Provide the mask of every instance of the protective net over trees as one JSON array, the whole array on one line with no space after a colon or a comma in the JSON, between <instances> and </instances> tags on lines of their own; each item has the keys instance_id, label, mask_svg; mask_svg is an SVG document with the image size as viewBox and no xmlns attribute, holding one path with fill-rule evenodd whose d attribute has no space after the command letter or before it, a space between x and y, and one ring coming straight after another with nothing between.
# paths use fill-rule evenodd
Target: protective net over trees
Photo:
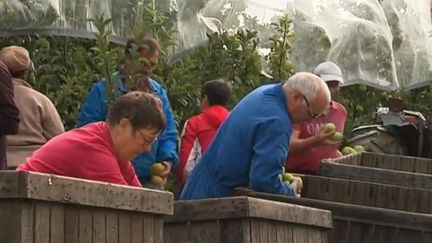
<instances>
[{"instance_id":1,"label":"protective net over trees","mask_svg":"<svg viewBox=\"0 0 432 243\"><path fill-rule=\"evenodd\" d=\"M82 37L91 37L96 28L87 20L102 15L112 19L112 34L120 40L130 35L137 17L148 3L169 18L170 22L177 30L177 54L192 49L206 41L206 32L227 31L240 27L250 28L258 31L263 51L265 54L269 38L274 34L271 25L279 16L287 13L294 18L294 29L295 35L294 52L290 54L297 70L311 71L318 63L327 60L332 60L341 66L344 73L347 85L361 83L387 90L408 89L429 85L432 81L431 4L429 0L271 0L119 0L0 0L0 35L14 35L36 33L67 35Z\"/></svg>"}]
</instances>

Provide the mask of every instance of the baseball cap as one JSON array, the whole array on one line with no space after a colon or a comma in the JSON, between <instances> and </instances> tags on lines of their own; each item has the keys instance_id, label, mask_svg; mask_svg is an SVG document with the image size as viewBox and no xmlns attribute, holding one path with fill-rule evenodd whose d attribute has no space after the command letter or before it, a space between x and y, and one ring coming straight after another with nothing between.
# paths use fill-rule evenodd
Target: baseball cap
<instances>
[{"instance_id":1,"label":"baseball cap","mask_svg":"<svg viewBox=\"0 0 432 243\"><path fill-rule=\"evenodd\" d=\"M340 68L335 63L328 61L320 64L315 68L314 73L316 75L320 77L325 81L338 81L342 84L344 83L343 78L343 76Z\"/></svg>"}]
</instances>

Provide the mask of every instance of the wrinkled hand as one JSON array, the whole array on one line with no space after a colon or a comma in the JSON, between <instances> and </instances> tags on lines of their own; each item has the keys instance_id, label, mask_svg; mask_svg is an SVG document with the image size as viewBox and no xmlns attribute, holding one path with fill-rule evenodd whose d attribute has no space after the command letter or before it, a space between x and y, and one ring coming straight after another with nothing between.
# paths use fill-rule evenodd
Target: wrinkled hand
<instances>
[{"instance_id":1,"label":"wrinkled hand","mask_svg":"<svg viewBox=\"0 0 432 243\"><path fill-rule=\"evenodd\" d=\"M163 178L166 179L170 173L171 172L172 164L171 162L165 161L161 161L161 163L165 166L165 170L158 174Z\"/></svg>"},{"instance_id":2,"label":"wrinkled hand","mask_svg":"<svg viewBox=\"0 0 432 243\"><path fill-rule=\"evenodd\" d=\"M322 128L324 127L322 127L319 132L315 134L315 138L320 142L322 143L325 142L334 135L336 131L333 131L327 132Z\"/></svg>"},{"instance_id":3,"label":"wrinkled hand","mask_svg":"<svg viewBox=\"0 0 432 243\"><path fill-rule=\"evenodd\" d=\"M301 189L302 189L300 184L298 183L301 183L297 180L294 180L289 186L292 188L295 194L296 199L297 198L301 197Z\"/></svg>"}]
</instances>

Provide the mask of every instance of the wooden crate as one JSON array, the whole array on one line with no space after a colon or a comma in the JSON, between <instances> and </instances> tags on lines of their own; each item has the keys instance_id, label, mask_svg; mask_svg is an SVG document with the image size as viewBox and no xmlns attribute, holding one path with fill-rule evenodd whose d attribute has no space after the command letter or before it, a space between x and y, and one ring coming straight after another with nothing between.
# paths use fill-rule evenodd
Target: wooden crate
<instances>
[{"instance_id":1,"label":"wooden crate","mask_svg":"<svg viewBox=\"0 0 432 243\"><path fill-rule=\"evenodd\" d=\"M428 189L417 188L392 185L388 185L377 183L335 178L324 177L320 176L304 175L302 177L304 184L302 195L305 198L324 200L344 203L361 205L398 210L410 212L427 213L432 213L432 205L431 201L432 195L432 190Z\"/></svg>"},{"instance_id":2,"label":"wooden crate","mask_svg":"<svg viewBox=\"0 0 432 243\"><path fill-rule=\"evenodd\" d=\"M328 210L332 211L333 227L329 235L328 243L406 243L428 243L432 242L432 215L413 213L370 207L318 200L303 198L291 198L285 196L254 192L250 190L239 189L236 194L289 203Z\"/></svg>"},{"instance_id":3,"label":"wooden crate","mask_svg":"<svg viewBox=\"0 0 432 243\"><path fill-rule=\"evenodd\" d=\"M0 242L15 243L85 243L98 242L126 243L163 242L163 215L173 215L173 195L167 192L123 186L45 174L25 172L4 171L0 173Z\"/></svg>"},{"instance_id":4,"label":"wooden crate","mask_svg":"<svg viewBox=\"0 0 432 243\"><path fill-rule=\"evenodd\" d=\"M349 155L334 159L328 159L323 161L337 162L336 163L379 168L395 170L402 171L419 173L428 174L432 174L432 159L416 157L402 156L386 154L362 152L363 153Z\"/></svg>"},{"instance_id":5,"label":"wooden crate","mask_svg":"<svg viewBox=\"0 0 432 243\"><path fill-rule=\"evenodd\" d=\"M331 213L328 211L284 203L245 197L233 197L190 201L180 201L175 203L175 212L174 216L166 217L165 223L164 236L165 243L270 243L318 243L327 242L328 237L328 233L331 228Z\"/></svg>"},{"instance_id":6,"label":"wooden crate","mask_svg":"<svg viewBox=\"0 0 432 243\"><path fill-rule=\"evenodd\" d=\"M318 175L328 177L355 180L385 184L427 189L432 189L432 175L428 174L424 174L402 171L361 166L352 165L336 163L327 161L328 162L322 162Z\"/></svg>"}]
</instances>

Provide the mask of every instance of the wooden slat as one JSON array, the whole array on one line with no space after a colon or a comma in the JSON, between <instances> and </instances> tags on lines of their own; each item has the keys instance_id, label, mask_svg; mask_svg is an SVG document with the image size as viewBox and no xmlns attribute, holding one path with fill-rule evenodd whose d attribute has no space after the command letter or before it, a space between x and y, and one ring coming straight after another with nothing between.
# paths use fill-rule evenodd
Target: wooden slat
<instances>
[{"instance_id":1,"label":"wooden slat","mask_svg":"<svg viewBox=\"0 0 432 243\"><path fill-rule=\"evenodd\" d=\"M79 209L77 206L67 205L65 208L65 243L79 243L79 225L80 221L79 220Z\"/></svg>"},{"instance_id":2,"label":"wooden slat","mask_svg":"<svg viewBox=\"0 0 432 243\"><path fill-rule=\"evenodd\" d=\"M164 226L164 243L189 243L189 227L187 223L182 222L180 223L165 223ZM230 242L228 241L222 241L225 242ZM224 236L223 234L222 237ZM240 242L242 241L237 241Z\"/></svg>"},{"instance_id":3,"label":"wooden slat","mask_svg":"<svg viewBox=\"0 0 432 243\"><path fill-rule=\"evenodd\" d=\"M35 230L35 243L45 243L50 242L50 206L48 203L44 202L37 202L35 205L35 219L34 217L35 226L34 224Z\"/></svg>"},{"instance_id":4,"label":"wooden slat","mask_svg":"<svg viewBox=\"0 0 432 243\"><path fill-rule=\"evenodd\" d=\"M272 194L256 192L238 187L236 195L246 195L250 197L255 197L305 206L329 210L332 212L333 219L338 220L355 220L355 222L364 223L372 223L386 226L397 227L401 227L418 231L432 232L432 215L390 210L382 208L369 207L365 206L348 204L319 200L304 198L295 198Z\"/></svg>"},{"instance_id":5,"label":"wooden slat","mask_svg":"<svg viewBox=\"0 0 432 243\"><path fill-rule=\"evenodd\" d=\"M64 205L55 203L50 203L50 242L53 243L64 243L65 239L65 209Z\"/></svg>"},{"instance_id":6,"label":"wooden slat","mask_svg":"<svg viewBox=\"0 0 432 243\"><path fill-rule=\"evenodd\" d=\"M329 233L329 242L336 243L342 243L349 242L350 237L348 233L349 233L349 225L350 221L346 220L342 220L334 219L333 222L333 227L331 231Z\"/></svg>"},{"instance_id":7,"label":"wooden slat","mask_svg":"<svg viewBox=\"0 0 432 243\"><path fill-rule=\"evenodd\" d=\"M216 243L222 242L220 240L220 226L218 221L217 220L213 220L211 221L207 221L197 222L191 223L190 228L190 242Z\"/></svg>"},{"instance_id":8,"label":"wooden slat","mask_svg":"<svg viewBox=\"0 0 432 243\"><path fill-rule=\"evenodd\" d=\"M293 242L298 243L308 243L308 228L303 226L294 225L292 229L293 231Z\"/></svg>"},{"instance_id":9,"label":"wooden slat","mask_svg":"<svg viewBox=\"0 0 432 243\"><path fill-rule=\"evenodd\" d=\"M395 242L400 243L421 242L421 240L422 234L418 232L410 230L404 229L399 229L397 239L397 241Z\"/></svg>"},{"instance_id":10,"label":"wooden slat","mask_svg":"<svg viewBox=\"0 0 432 243\"><path fill-rule=\"evenodd\" d=\"M106 241L106 210L102 209L93 209L93 229L92 236L93 234L92 241L94 243L105 243Z\"/></svg>"},{"instance_id":11,"label":"wooden slat","mask_svg":"<svg viewBox=\"0 0 432 243\"><path fill-rule=\"evenodd\" d=\"M260 237L260 243L270 243L269 238L269 224L267 220L255 219L251 220L254 221L256 221L258 225L258 229Z\"/></svg>"},{"instance_id":12,"label":"wooden slat","mask_svg":"<svg viewBox=\"0 0 432 243\"><path fill-rule=\"evenodd\" d=\"M261 241L260 227L259 223L255 220L250 219L250 233L251 243L260 243Z\"/></svg>"},{"instance_id":13,"label":"wooden slat","mask_svg":"<svg viewBox=\"0 0 432 243\"><path fill-rule=\"evenodd\" d=\"M268 235L268 242L273 243L277 243L277 232L278 226L282 223L280 222L270 221L270 219L267 223L268 231L267 229Z\"/></svg>"},{"instance_id":14,"label":"wooden slat","mask_svg":"<svg viewBox=\"0 0 432 243\"><path fill-rule=\"evenodd\" d=\"M302 196L306 198L340 202L369 206L380 207L397 210L413 210L413 212L422 212L417 204L408 204L407 197L417 198L421 193L432 194L432 190L417 188L367 182L344 179L323 177L321 176L303 175L304 185L311 184L319 186L321 181L320 189L314 190L312 188L305 190ZM323 185L331 185L342 192L338 195L325 190ZM344 193L346 185L349 187L347 197ZM431 206L428 206L429 210L432 210ZM426 213L432 213L432 211L426 211Z\"/></svg>"},{"instance_id":15,"label":"wooden slat","mask_svg":"<svg viewBox=\"0 0 432 243\"><path fill-rule=\"evenodd\" d=\"M0 239L5 242L21 242L21 235L19 230L16 230L22 227L20 225L28 224L25 226L29 227L34 228L32 220L29 226L28 222L23 221L21 217L21 205L15 200L0 200L0 230Z\"/></svg>"},{"instance_id":16,"label":"wooden slat","mask_svg":"<svg viewBox=\"0 0 432 243\"><path fill-rule=\"evenodd\" d=\"M374 232L374 242L379 243L395 243L397 239L398 229L397 227L392 227L377 225L375 225Z\"/></svg>"},{"instance_id":17,"label":"wooden slat","mask_svg":"<svg viewBox=\"0 0 432 243\"><path fill-rule=\"evenodd\" d=\"M139 212L147 212L155 214L165 214L169 215L173 214L173 206L174 198L172 193L168 192L149 189L125 186L100 182L74 178L31 172L16 172L19 177L19 193L16 197L76 204L116 209L129 210Z\"/></svg>"},{"instance_id":18,"label":"wooden slat","mask_svg":"<svg viewBox=\"0 0 432 243\"><path fill-rule=\"evenodd\" d=\"M24 195L22 193L20 190L20 179L19 174L15 171L0 171L0 198L18 198Z\"/></svg>"},{"instance_id":19,"label":"wooden slat","mask_svg":"<svg viewBox=\"0 0 432 243\"><path fill-rule=\"evenodd\" d=\"M135 215L131 215L131 243L142 243L143 241L143 224L142 215L136 214Z\"/></svg>"},{"instance_id":20,"label":"wooden slat","mask_svg":"<svg viewBox=\"0 0 432 243\"><path fill-rule=\"evenodd\" d=\"M251 217L265 219L302 224L318 226L319 227L330 227L331 223L331 216L330 212L304 207L271 201L245 197L231 197L229 198L223 198L199 200L187 201L180 201L175 203L175 215L165 218L166 222L182 222L203 220L222 219L246 218ZM309 215L307 217L302 215Z\"/></svg>"},{"instance_id":21,"label":"wooden slat","mask_svg":"<svg viewBox=\"0 0 432 243\"><path fill-rule=\"evenodd\" d=\"M315 229L308 229L307 236L307 242L310 243L315 243L320 242L318 243L323 243L327 240L323 238L324 235L326 239L327 237L327 235L326 234L322 234L324 230L323 230ZM325 230L326 231L330 232L329 231L329 230Z\"/></svg>"},{"instance_id":22,"label":"wooden slat","mask_svg":"<svg viewBox=\"0 0 432 243\"><path fill-rule=\"evenodd\" d=\"M250 234L249 227L246 229L243 228L243 222L248 220L234 219L232 220L221 220L220 223L220 232L221 242L237 242L241 243L245 242L244 239L244 233L249 234Z\"/></svg>"},{"instance_id":23,"label":"wooden slat","mask_svg":"<svg viewBox=\"0 0 432 243\"><path fill-rule=\"evenodd\" d=\"M358 166L339 164L337 163L327 162L321 164L319 175L329 177L339 178L346 179L351 179L369 182L374 182L384 184L397 185L409 187L415 187L427 189L432 189L432 175L412 173L410 172L390 170L388 169L373 168Z\"/></svg>"},{"instance_id":24,"label":"wooden slat","mask_svg":"<svg viewBox=\"0 0 432 243\"><path fill-rule=\"evenodd\" d=\"M149 214L145 214L142 219L143 221L143 238L145 243L151 243L155 241L155 216Z\"/></svg>"},{"instance_id":25,"label":"wooden slat","mask_svg":"<svg viewBox=\"0 0 432 243\"><path fill-rule=\"evenodd\" d=\"M105 217L106 223L105 222L106 228L106 242L109 243L120 243L119 240L119 221L118 212L114 211L115 210L111 210L106 213L106 219Z\"/></svg>"},{"instance_id":26,"label":"wooden slat","mask_svg":"<svg viewBox=\"0 0 432 243\"><path fill-rule=\"evenodd\" d=\"M93 218L92 211L88 208L81 207L79 210L79 243L92 243L93 231Z\"/></svg>"},{"instance_id":27,"label":"wooden slat","mask_svg":"<svg viewBox=\"0 0 432 243\"><path fill-rule=\"evenodd\" d=\"M122 243L131 243L131 217L129 213L125 212L121 212L120 214L119 212L119 242Z\"/></svg>"},{"instance_id":28,"label":"wooden slat","mask_svg":"<svg viewBox=\"0 0 432 243\"><path fill-rule=\"evenodd\" d=\"M164 226L164 222L163 217L162 217L158 215L154 217L154 229L155 243L164 243L163 236Z\"/></svg>"},{"instance_id":29,"label":"wooden slat","mask_svg":"<svg viewBox=\"0 0 432 243\"><path fill-rule=\"evenodd\" d=\"M349 232L348 233L349 237L346 238L348 238L350 243L374 242L374 236L373 238L374 230L374 225L372 224L367 224L352 222L350 222Z\"/></svg>"},{"instance_id":30,"label":"wooden slat","mask_svg":"<svg viewBox=\"0 0 432 243\"><path fill-rule=\"evenodd\" d=\"M24 242L34 242L35 229L34 228L35 203L30 201L22 201L15 200L11 201L14 202L14 206L19 207L20 207L21 213L21 241ZM4 218L0 216L3 222L6 222L10 224L13 223L8 219ZM12 212L15 212L14 218L18 218L20 217L19 213L12 209ZM8 231L5 227L1 227L4 231ZM2 238L0 235L0 239L4 239L6 238ZM2 210L1 208L0 211Z\"/></svg>"}]
</instances>

